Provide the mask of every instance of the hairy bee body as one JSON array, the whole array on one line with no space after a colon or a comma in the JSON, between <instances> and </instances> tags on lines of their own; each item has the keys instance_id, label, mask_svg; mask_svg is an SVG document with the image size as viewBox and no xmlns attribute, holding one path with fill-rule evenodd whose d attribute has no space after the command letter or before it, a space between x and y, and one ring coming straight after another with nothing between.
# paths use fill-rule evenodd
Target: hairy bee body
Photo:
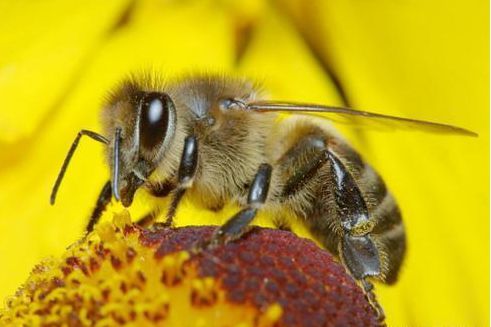
<instances>
[{"instance_id":1,"label":"hairy bee body","mask_svg":"<svg viewBox=\"0 0 491 327\"><path fill-rule=\"evenodd\" d=\"M293 212L304 222L323 245L334 254L338 254L343 228L336 205L333 172L329 160L324 160L315 167L317 158L321 158L326 149L333 151L353 178L365 201L370 217L370 224L363 233L370 233L379 252L381 273L374 277L389 283L395 281L405 251L405 235L399 211L392 197L387 191L381 178L324 120L299 116L281 120L276 113L250 111L224 107L221 101L225 99L234 99L246 103L259 100L259 92L252 84L242 80L205 76L182 80L174 84L165 84L152 80L142 83L134 80L125 83L110 98L104 110L104 135L113 135L116 126L122 126L121 138L122 144L121 176L127 175L138 166L139 175L146 175L144 186L153 194L166 195L179 185L178 172L186 135L194 134L199 145L197 167L190 186L186 191L189 198L194 202L211 209L218 209L229 201L235 201L246 207L250 185L260 165L266 162L272 166L268 197L261 209L272 213L283 226L289 223L282 220L281 212L285 210ZM134 130L142 125L137 121L141 115L137 111L139 95L143 92L165 92L173 101L175 108L175 124L172 137L166 139L167 144L157 149L143 149L135 145L141 132ZM124 204L131 204L134 191L124 183L131 184L130 180L123 179L121 197ZM109 146L108 164L112 165L111 149L113 142Z\"/></svg>"},{"instance_id":2,"label":"hairy bee body","mask_svg":"<svg viewBox=\"0 0 491 327\"><path fill-rule=\"evenodd\" d=\"M259 88L246 80L214 75L189 76L168 84L155 75L128 78L109 95L102 111L103 134L87 130L79 131L69 150L53 187L50 200L53 205L68 166L82 136L87 136L106 145L106 156L112 175L102 189L86 228L90 232L113 197L127 207L131 205L136 191L142 188L155 197L171 197L164 225L172 227L176 209L185 194L195 203L212 210L219 210L226 202L236 202L242 209L217 229L210 238L198 246L197 251L203 251L241 237L259 210L269 212L278 228L287 229L292 216L300 220L326 249L338 257L352 277L358 281L382 326L385 315L376 298L371 278L390 284L396 281L405 253L406 246L405 231L398 206L379 175L360 156L328 123L324 114L347 118L359 118L394 128L413 129L430 132L477 136L474 132L455 126L346 108L314 104L262 100ZM153 221L157 210L139 220L138 224L145 225ZM282 111L300 114L286 118L279 116ZM322 115L321 119L306 115Z\"/></svg>"},{"instance_id":3,"label":"hairy bee body","mask_svg":"<svg viewBox=\"0 0 491 327\"><path fill-rule=\"evenodd\" d=\"M406 244L404 227L399 209L394 199L387 189L383 180L339 134L331 128L327 128L325 122L317 119L293 117L280 125L288 125L278 137L283 153L276 161L282 176L282 180L288 180L304 167L309 165L313 158L322 157L324 149L328 148L335 152L353 178L362 195L365 202L370 216L369 233L374 240L380 256L381 273L377 278L388 283L392 283L396 280L398 272L404 256ZM340 241L344 232L341 222L341 213L337 208L335 197L336 187L333 178L333 167L326 161L304 185L290 190L288 195L283 194L284 199L280 200L291 210L301 217L312 233L331 253L338 255Z\"/></svg>"}]
</instances>

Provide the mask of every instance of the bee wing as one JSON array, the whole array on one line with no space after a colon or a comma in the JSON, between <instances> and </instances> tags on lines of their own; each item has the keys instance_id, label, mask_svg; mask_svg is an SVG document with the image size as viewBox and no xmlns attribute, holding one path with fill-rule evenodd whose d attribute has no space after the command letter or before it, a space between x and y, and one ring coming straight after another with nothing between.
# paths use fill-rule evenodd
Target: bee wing
<instances>
[{"instance_id":1,"label":"bee wing","mask_svg":"<svg viewBox=\"0 0 491 327\"><path fill-rule=\"evenodd\" d=\"M333 122L355 124L356 126L371 125L374 123L379 126L395 129L417 130L427 132L435 133L452 134L477 137L479 135L474 132L460 127L439 123L387 115L358 110L350 108L301 103L265 101L260 101L247 104L247 109L263 112L271 111L282 112L293 112L301 114L308 114L328 118L327 115L332 115Z\"/></svg>"}]
</instances>

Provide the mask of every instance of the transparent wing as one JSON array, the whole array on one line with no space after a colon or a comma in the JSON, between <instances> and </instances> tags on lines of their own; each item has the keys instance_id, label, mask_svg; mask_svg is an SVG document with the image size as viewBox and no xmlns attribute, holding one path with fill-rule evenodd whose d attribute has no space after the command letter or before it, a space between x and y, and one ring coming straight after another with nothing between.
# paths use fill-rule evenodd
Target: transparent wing
<instances>
[{"instance_id":1,"label":"transparent wing","mask_svg":"<svg viewBox=\"0 0 491 327\"><path fill-rule=\"evenodd\" d=\"M472 131L460 127L439 123L413 119L380 114L343 107L328 106L313 104L284 102L266 101L260 101L247 104L247 109L262 112L274 111L277 112L291 112L318 116L332 120L337 123L346 123L358 126L369 126L382 128L412 130L417 130L426 132L448 134L453 134L478 137L478 134Z\"/></svg>"}]
</instances>

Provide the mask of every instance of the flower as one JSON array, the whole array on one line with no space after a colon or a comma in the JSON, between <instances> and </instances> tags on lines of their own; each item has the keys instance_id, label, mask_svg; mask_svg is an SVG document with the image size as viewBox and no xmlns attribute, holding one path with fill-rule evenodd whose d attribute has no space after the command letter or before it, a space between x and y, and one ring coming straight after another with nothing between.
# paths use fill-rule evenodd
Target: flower
<instances>
[{"instance_id":1,"label":"flower","mask_svg":"<svg viewBox=\"0 0 491 327\"><path fill-rule=\"evenodd\" d=\"M236 242L202 250L198 244L210 238L214 229L207 227L187 227L173 229L156 226L149 230L132 224L128 212L124 211L114 217L114 223L99 223L97 230L69 248L62 259L47 260L36 266L27 282L7 303L7 308L0 312L0 324L5 325L43 325L98 326L129 325L140 326L166 325L171 326L297 326L306 324L336 326L379 326L375 312L367 300L363 291L332 256L309 240L301 239L286 231L256 228Z\"/></svg>"},{"instance_id":2,"label":"flower","mask_svg":"<svg viewBox=\"0 0 491 327\"><path fill-rule=\"evenodd\" d=\"M2 261L0 296L13 294L35 264L48 255L60 256L67 245L78 239L97 195L108 176L100 145L83 140L61 188L57 205L51 208L47 202L51 186L70 143L80 128L99 130L98 118L101 99L128 72L151 66L170 77L194 70L239 73L259 79L275 99L342 104L343 99L331 75L335 75L350 105L362 109L450 123L474 129L481 135L476 139L403 132L384 133L340 127L352 143L383 176L401 206L407 230L408 252L399 281L395 286L376 285L376 291L386 312L389 325L489 325L489 219L489 129L487 4L483 2L435 1L314 1L280 0L270 2L257 0L156 1L85 1L79 4L57 0L5 3L0 4L0 94L2 101L0 112L0 257ZM199 210L200 221L195 221L198 209L186 200L178 213L177 225L223 223L237 208L230 204L219 214ZM137 203L131 208L133 217L143 215L154 202L143 194L137 194ZM264 226L273 226L264 215L254 222ZM293 230L302 236L309 236L304 227L295 225ZM105 221L119 208L115 204L107 213Z\"/></svg>"}]
</instances>

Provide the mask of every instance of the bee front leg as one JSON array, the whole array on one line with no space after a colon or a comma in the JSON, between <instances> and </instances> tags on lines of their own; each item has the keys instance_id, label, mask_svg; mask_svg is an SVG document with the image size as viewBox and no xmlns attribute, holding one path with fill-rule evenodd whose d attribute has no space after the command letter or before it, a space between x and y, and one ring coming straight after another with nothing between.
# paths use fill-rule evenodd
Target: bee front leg
<instances>
[{"instance_id":1,"label":"bee front leg","mask_svg":"<svg viewBox=\"0 0 491 327\"><path fill-rule=\"evenodd\" d=\"M193 183L198 164L198 141L194 135L186 137L182 155L178 172L178 185L172 193L172 198L170 206L167 212L165 226L171 226L178 206L187 189L191 187Z\"/></svg>"},{"instance_id":2,"label":"bee front leg","mask_svg":"<svg viewBox=\"0 0 491 327\"><path fill-rule=\"evenodd\" d=\"M99 195L97 200L96 205L91 215L88 223L85 229L87 233L90 233L99 220L105 210L107 206L110 202L112 197L111 181L107 181L103 187Z\"/></svg>"},{"instance_id":3,"label":"bee front leg","mask_svg":"<svg viewBox=\"0 0 491 327\"><path fill-rule=\"evenodd\" d=\"M270 184L272 170L272 166L268 164L261 164L250 187L247 200L247 206L231 218L213 234L211 241L207 244L212 246L239 238L243 234L250 223L256 215L261 206L266 202Z\"/></svg>"},{"instance_id":4,"label":"bee front leg","mask_svg":"<svg viewBox=\"0 0 491 327\"><path fill-rule=\"evenodd\" d=\"M146 228L144 227L149 227L150 225L154 224L154 222L160 213L160 211L157 207L157 209L152 210L146 214L136 221L136 224L141 227Z\"/></svg>"},{"instance_id":5,"label":"bee front leg","mask_svg":"<svg viewBox=\"0 0 491 327\"><path fill-rule=\"evenodd\" d=\"M176 183L170 180L163 180L165 181L154 183L147 183L146 188L152 196L160 198L164 198L168 196L172 191L176 189ZM141 227L148 227L154 224L155 221L161 212L160 208L156 207L158 208L152 210L138 219L136 223L138 225ZM160 223L158 224L166 226L165 223Z\"/></svg>"},{"instance_id":6,"label":"bee front leg","mask_svg":"<svg viewBox=\"0 0 491 327\"><path fill-rule=\"evenodd\" d=\"M147 188L151 195L155 197L163 198L168 196L177 186L173 181L169 180L165 180L165 181L148 185L147 184Z\"/></svg>"}]
</instances>

